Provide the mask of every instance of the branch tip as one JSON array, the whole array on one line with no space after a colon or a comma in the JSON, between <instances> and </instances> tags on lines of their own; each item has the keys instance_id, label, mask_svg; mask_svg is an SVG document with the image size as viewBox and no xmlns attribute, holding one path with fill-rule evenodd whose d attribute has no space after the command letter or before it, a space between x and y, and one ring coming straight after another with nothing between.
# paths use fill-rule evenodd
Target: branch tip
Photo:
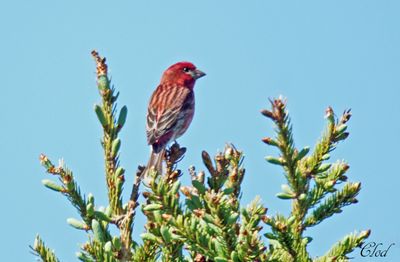
<instances>
[{"instance_id":1,"label":"branch tip","mask_svg":"<svg viewBox=\"0 0 400 262\"><path fill-rule=\"evenodd\" d=\"M97 74L98 77L105 75L107 75L108 71L108 68L106 63L106 59L105 57L101 57L97 51L95 50L94 49L91 53L91 54L95 60L96 64Z\"/></svg>"}]
</instances>

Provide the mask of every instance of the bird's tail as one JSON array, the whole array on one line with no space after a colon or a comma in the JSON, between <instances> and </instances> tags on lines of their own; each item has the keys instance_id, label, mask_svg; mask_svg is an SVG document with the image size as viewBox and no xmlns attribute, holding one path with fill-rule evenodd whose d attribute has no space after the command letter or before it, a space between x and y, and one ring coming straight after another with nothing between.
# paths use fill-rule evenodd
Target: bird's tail
<instances>
[{"instance_id":1,"label":"bird's tail","mask_svg":"<svg viewBox=\"0 0 400 262\"><path fill-rule=\"evenodd\" d=\"M148 179L149 172L153 167L158 174L162 174L162 161L164 157L165 152L165 148L163 148L160 150L154 151L156 150L151 149L150 157L145 171L143 172L145 180L147 177Z\"/></svg>"}]
</instances>

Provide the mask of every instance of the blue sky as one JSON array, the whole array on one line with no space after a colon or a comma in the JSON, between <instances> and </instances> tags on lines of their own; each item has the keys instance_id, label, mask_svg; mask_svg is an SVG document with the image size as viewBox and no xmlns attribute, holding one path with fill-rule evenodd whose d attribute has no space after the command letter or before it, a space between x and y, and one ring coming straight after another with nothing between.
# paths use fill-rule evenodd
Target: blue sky
<instances>
[{"instance_id":1,"label":"blue sky","mask_svg":"<svg viewBox=\"0 0 400 262\"><path fill-rule=\"evenodd\" d=\"M361 258L358 250L353 253L354 261L396 261L400 259L400 227L398 221L398 186L400 181L398 167L400 95L399 89L400 53L400 4L396 1L247 1L209 1L118 1L112 4L108 1L3 1L0 5L0 60L2 109L0 113L0 157L2 180L1 196L3 236L0 247L3 261L35 261L28 248L38 232L63 261L75 261L74 254L85 240L85 234L73 229L66 223L66 218L78 216L65 198L44 188L39 181L49 177L39 164L38 157L43 151L56 163L58 158L64 158L85 193L93 192L98 204L106 204L106 198L102 156L100 144L101 131L92 107L99 99L95 83L95 66L89 52L95 48L108 59L113 82L120 92L119 105L127 105L129 110L127 123L122 133L121 163L127 170L127 185L131 184L136 166L147 162L148 152L144 129L146 109L149 96L158 83L163 70L171 64L183 60L191 61L208 74L196 84L196 114L190 130L178 141L189 149L180 167L185 170L191 163L203 170L200 155L203 148L213 154L227 142L232 142L246 153L245 165L247 172L243 188L243 205L248 203L259 194L271 213L289 213L289 203L274 197L284 180L281 170L265 162L264 156L278 153L260 142L260 138L273 134L272 124L258 113L268 105L268 97L287 96L297 146L313 145L324 129L324 109L331 105L339 115L345 108L352 108L353 116L349 124L350 138L333 153L332 159L346 159L351 167L348 174L351 181L361 181L363 188L357 205L345 208L342 214L334 216L307 232L314 239L309 248L313 256L321 255L335 242L354 230L372 229L371 241L382 242L385 246L395 243L385 259ZM139 216L134 234L143 232L143 217Z\"/></svg>"}]
</instances>

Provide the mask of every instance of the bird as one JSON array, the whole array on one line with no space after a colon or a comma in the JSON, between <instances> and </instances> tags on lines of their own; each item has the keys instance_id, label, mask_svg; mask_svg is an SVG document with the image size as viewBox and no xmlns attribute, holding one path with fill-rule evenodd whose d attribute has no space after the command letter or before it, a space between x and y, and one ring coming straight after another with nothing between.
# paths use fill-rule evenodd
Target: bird
<instances>
[{"instance_id":1,"label":"bird","mask_svg":"<svg viewBox=\"0 0 400 262\"><path fill-rule=\"evenodd\" d=\"M194 64L190 62L179 62L172 65L165 70L162 76L159 84L151 96L148 106L146 121L146 128L147 142L151 149L150 155L144 176L147 176L148 171L153 168L160 174L162 171L162 162L167 145L172 141L174 141L185 133L192 121L195 110L195 102L194 87L197 80L207 74L196 68Z\"/></svg>"}]
</instances>

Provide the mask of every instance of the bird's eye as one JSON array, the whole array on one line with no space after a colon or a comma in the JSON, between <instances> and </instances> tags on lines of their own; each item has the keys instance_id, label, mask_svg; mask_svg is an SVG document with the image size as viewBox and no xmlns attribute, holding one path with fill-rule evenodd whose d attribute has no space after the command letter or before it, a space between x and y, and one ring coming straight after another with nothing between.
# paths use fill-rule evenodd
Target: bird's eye
<instances>
[{"instance_id":1,"label":"bird's eye","mask_svg":"<svg viewBox=\"0 0 400 262\"><path fill-rule=\"evenodd\" d=\"M189 72L191 70L187 67L184 67L183 70L185 72Z\"/></svg>"}]
</instances>

